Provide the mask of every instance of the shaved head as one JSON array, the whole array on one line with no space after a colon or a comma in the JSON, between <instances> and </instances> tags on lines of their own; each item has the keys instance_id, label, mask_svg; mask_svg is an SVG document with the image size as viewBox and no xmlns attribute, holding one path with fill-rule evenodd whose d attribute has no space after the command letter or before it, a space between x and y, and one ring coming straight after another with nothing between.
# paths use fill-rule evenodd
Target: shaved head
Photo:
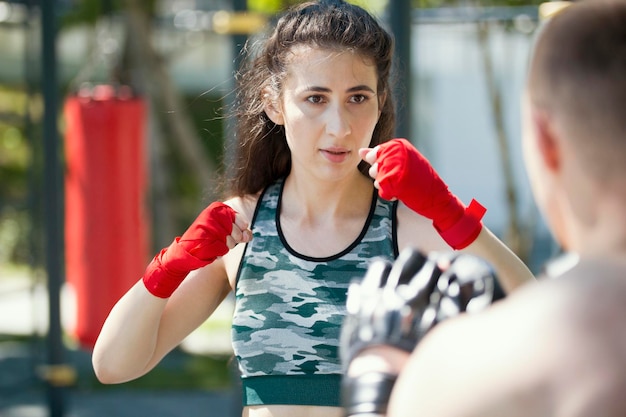
<instances>
[{"instance_id":1,"label":"shaved head","mask_svg":"<svg viewBox=\"0 0 626 417\"><path fill-rule=\"evenodd\" d=\"M582 166L586 173L603 182L626 173L626 0L583 0L572 4L559 13L548 22L537 39L529 73L528 94L532 106L559 120L567 139L573 142Z\"/></svg>"}]
</instances>

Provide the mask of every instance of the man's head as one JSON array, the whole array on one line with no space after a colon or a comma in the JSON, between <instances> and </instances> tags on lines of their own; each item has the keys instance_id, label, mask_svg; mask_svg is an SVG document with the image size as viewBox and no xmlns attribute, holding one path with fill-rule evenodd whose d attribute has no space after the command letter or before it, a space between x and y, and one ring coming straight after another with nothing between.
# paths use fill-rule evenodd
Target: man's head
<instances>
[{"instance_id":1,"label":"man's head","mask_svg":"<svg viewBox=\"0 0 626 417\"><path fill-rule=\"evenodd\" d=\"M532 55L524 103L524 145L527 168L538 204L543 211L556 237L566 248L581 237L572 235L571 221L587 226L595 221L594 207L588 203L602 193L611 193L626 202L626 98L626 0L583 0L573 3L555 16L542 28Z\"/></svg>"}]
</instances>

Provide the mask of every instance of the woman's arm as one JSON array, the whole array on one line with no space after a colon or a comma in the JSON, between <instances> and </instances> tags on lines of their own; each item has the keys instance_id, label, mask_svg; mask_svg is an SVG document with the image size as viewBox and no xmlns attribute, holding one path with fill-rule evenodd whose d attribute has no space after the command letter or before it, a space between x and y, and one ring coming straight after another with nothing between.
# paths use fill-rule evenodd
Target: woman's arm
<instances>
[{"instance_id":1,"label":"woman's arm","mask_svg":"<svg viewBox=\"0 0 626 417\"><path fill-rule=\"evenodd\" d=\"M230 285L223 272L223 262L218 261L202 269L190 273L177 290L168 299L156 297L147 290L142 280L136 283L114 306L104 324L93 351L92 362L96 376L103 383L121 383L140 377L148 372L169 352L179 344L190 333L207 319L224 298L230 289Z\"/></svg>"},{"instance_id":2,"label":"woman's arm","mask_svg":"<svg viewBox=\"0 0 626 417\"><path fill-rule=\"evenodd\" d=\"M498 281L501 285L505 293L510 293L522 285L528 282L535 281L535 277L526 265L518 256L492 233L487 227L483 227L476 240L461 251L481 257L490 262L497 275Z\"/></svg>"},{"instance_id":3,"label":"woman's arm","mask_svg":"<svg viewBox=\"0 0 626 417\"><path fill-rule=\"evenodd\" d=\"M534 279L532 274L523 262L492 233L483 224L481 220L486 210L474 199L467 207L452 193L427 160L405 139L394 139L372 149L360 149L360 156L372 166L369 172L383 198L400 200L407 209L398 211L399 229L399 246L411 245L425 251L431 251L443 247L461 250L482 257L491 263L495 270L505 291L510 292L523 283ZM430 229L423 226L426 219L430 222Z\"/></svg>"},{"instance_id":4,"label":"woman's arm","mask_svg":"<svg viewBox=\"0 0 626 417\"><path fill-rule=\"evenodd\" d=\"M245 215L239 214L228 205L220 203L213 203L203 211L182 236L175 239L170 246L155 256L140 281L131 288L115 305L104 324L94 349L92 361L96 375L102 383L120 383L142 376L151 369L192 331L208 318L225 297L231 287L226 265L238 264L234 258L242 255L240 250L231 251L238 243L250 241L251 235ZM230 201L237 210L239 205ZM232 276L233 267L229 267Z\"/></svg>"},{"instance_id":5,"label":"woman's arm","mask_svg":"<svg viewBox=\"0 0 626 417\"><path fill-rule=\"evenodd\" d=\"M478 256L488 261L493 267L497 275L499 283L507 294L525 283L535 280L534 276L521 259L514 253L484 225L476 239L461 251ZM401 203L398 208L398 221L399 225L398 240L400 251L407 247L413 247L425 252L453 250L434 229L430 220L416 213Z\"/></svg>"}]
</instances>

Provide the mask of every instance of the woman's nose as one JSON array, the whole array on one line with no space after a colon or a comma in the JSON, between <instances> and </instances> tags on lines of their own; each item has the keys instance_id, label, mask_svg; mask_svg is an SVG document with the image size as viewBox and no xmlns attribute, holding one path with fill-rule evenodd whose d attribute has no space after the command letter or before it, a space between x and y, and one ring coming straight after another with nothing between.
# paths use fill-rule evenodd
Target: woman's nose
<instances>
[{"instance_id":1,"label":"woman's nose","mask_svg":"<svg viewBox=\"0 0 626 417\"><path fill-rule=\"evenodd\" d=\"M326 129L327 133L333 136L339 137L343 137L351 133L351 127L348 112L340 106L331 106L328 110L326 124Z\"/></svg>"}]
</instances>

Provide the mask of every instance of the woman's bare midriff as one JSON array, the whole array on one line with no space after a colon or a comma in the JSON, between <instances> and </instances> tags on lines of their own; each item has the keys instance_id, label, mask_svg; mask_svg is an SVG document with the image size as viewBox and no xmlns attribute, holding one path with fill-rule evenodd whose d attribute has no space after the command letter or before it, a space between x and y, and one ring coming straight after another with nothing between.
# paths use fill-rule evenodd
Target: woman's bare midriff
<instances>
[{"instance_id":1,"label":"woman's bare midriff","mask_svg":"<svg viewBox=\"0 0 626 417\"><path fill-rule=\"evenodd\" d=\"M244 408L242 416L245 417L341 417L343 409L339 407L313 406L281 405L264 405L260 406L248 406Z\"/></svg>"}]
</instances>

